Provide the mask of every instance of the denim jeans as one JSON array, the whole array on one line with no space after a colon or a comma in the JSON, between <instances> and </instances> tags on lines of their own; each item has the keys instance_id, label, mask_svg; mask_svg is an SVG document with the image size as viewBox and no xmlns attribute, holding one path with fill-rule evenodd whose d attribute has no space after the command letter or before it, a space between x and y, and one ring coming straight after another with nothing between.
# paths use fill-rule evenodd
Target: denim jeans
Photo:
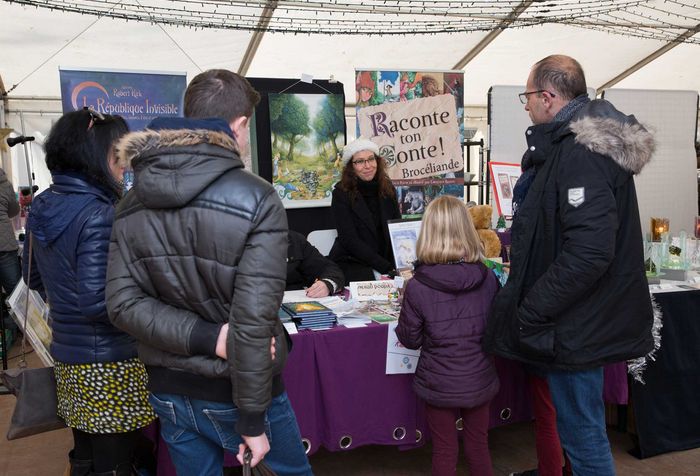
<instances>
[{"instance_id":1,"label":"denim jeans","mask_svg":"<svg viewBox=\"0 0 700 476\"><path fill-rule=\"evenodd\" d=\"M609 442L607 436L605 422L605 412L603 400L603 368L596 368L591 370L575 371L547 371L547 380L552 400L556 409L559 435L563 447L571 462L574 476L615 476L615 470Z\"/></svg>"},{"instance_id":2,"label":"denim jeans","mask_svg":"<svg viewBox=\"0 0 700 476\"><path fill-rule=\"evenodd\" d=\"M238 409L232 404L193 399L178 394L150 394L149 400L160 420L162 438L167 443L170 456L179 476L220 476L222 473L224 450L237 455L239 444L243 442L241 436L234 430L238 417ZM297 422L286 393L282 394L274 398L266 412L265 429L271 448L264 460L278 476L304 476L313 475L303 446Z\"/></svg>"}]
</instances>

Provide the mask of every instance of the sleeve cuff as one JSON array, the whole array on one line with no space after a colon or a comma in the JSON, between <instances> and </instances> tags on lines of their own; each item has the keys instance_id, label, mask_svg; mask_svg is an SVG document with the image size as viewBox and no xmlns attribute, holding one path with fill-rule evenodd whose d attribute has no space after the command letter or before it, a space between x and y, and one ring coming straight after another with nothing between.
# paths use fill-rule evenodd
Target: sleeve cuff
<instances>
[{"instance_id":1,"label":"sleeve cuff","mask_svg":"<svg viewBox=\"0 0 700 476\"><path fill-rule=\"evenodd\" d=\"M220 330L223 324L212 323L203 320L199 320L192 329L189 341L189 347L191 355L204 355L216 357L216 344Z\"/></svg>"},{"instance_id":2,"label":"sleeve cuff","mask_svg":"<svg viewBox=\"0 0 700 476\"><path fill-rule=\"evenodd\" d=\"M239 411L239 419L236 424L236 432L241 435L250 436L260 436L265 430L265 419L264 421L265 412L247 412Z\"/></svg>"},{"instance_id":3,"label":"sleeve cuff","mask_svg":"<svg viewBox=\"0 0 700 476\"><path fill-rule=\"evenodd\" d=\"M328 288L330 296L331 295L335 294L338 290L338 286L333 280L326 278L322 278L321 280Z\"/></svg>"}]
</instances>

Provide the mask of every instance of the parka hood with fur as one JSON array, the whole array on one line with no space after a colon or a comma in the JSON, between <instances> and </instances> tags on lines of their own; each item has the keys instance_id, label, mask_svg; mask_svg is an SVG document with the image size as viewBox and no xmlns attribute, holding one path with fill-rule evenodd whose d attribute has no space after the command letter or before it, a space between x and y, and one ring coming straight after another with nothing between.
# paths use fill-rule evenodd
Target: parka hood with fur
<instances>
[{"instance_id":1,"label":"parka hood with fur","mask_svg":"<svg viewBox=\"0 0 700 476\"><path fill-rule=\"evenodd\" d=\"M644 166L650 161L655 150L655 141L652 134L639 123L634 115L626 115L616 109L610 102L603 100L594 100L587 104L570 123L569 128L575 135L575 141L592 151L611 158L624 169L634 174L640 173Z\"/></svg>"},{"instance_id":2,"label":"parka hood with fur","mask_svg":"<svg viewBox=\"0 0 700 476\"><path fill-rule=\"evenodd\" d=\"M118 143L117 152L120 165L130 165L134 168L135 178L134 189L140 200L147 208L178 208L183 206L199 194L212 182L231 169L242 168L243 164L239 157L238 147L233 137L223 132L203 129L194 130L182 129L173 130L169 129L155 130L147 130L128 134Z\"/></svg>"}]
</instances>

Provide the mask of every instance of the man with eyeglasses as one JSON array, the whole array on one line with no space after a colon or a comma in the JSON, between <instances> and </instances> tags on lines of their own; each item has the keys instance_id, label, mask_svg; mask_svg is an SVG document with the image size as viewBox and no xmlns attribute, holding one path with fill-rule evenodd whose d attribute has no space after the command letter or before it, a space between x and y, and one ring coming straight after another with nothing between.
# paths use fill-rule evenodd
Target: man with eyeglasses
<instances>
[{"instance_id":1,"label":"man with eyeglasses","mask_svg":"<svg viewBox=\"0 0 700 476\"><path fill-rule=\"evenodd\" d=\"M534 124L526 130L527 149L522 160L523 174L514 188L514 220L512 229L511 268L508 282L495 299L484 340L486 350L504 357L523 361L546 379L555 409L560 439L577 476L613 476L615 470L606 431L603 399L603 365L641 357L653 350L652 324L654 316L644 270L641 226L633 177L650 161L655 147L652 135L631 116L626 116L604 100L588 100L584 72L577 61L567 56L552 55L533 65L525 90L520 96Z\"/></svg>"}]
</instances>

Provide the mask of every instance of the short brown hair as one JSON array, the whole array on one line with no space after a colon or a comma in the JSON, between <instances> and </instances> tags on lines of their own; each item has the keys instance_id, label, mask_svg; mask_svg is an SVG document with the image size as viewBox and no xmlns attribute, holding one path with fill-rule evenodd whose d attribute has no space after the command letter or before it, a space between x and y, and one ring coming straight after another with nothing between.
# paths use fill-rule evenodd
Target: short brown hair
<instances>
[{"instance_id":1,"label":"short brown hair","mask_svg":"<svg viewBox=\"0 0 700 476\"><path fill-rule=\"evenodd\" d=\"M421 228L416 247L416 254L419 262L425 264L443 264L463 260L467 262L475 262L483 259L483 246L472 221L471 216L466 206L461 200L449 195L443 195L433 200L427 208L423 216Z\"/></svg>"},{"instance_id":2,"label":"short brown hair","mask_svg":"<svg viewBox=\"0 0 700 476\"><path fill-rule=\"evenodd\" d=\"M211 69L199 74L192 79L187 88L184 99L184 116L190 118L218 118L229 122L238 117L251 117L256 106L260 100L260 95L245 78L231 71L220 69Z\"/></svg>"},{"instance_id":3,"label":"short brown hair","mask_svg":"<svg viewBox=\"0 0 700 476\"><path fill-rule=\"evenodd\" d=\"M568 56L562 55L551 55L536 63L533 67L533 82L535 87L539 90L547 90L551 89L560 94L563 99L571 100L580 95L587 94L587 89L585 77L582 67L576 60Z\"/></svg>"}]
</instances>

